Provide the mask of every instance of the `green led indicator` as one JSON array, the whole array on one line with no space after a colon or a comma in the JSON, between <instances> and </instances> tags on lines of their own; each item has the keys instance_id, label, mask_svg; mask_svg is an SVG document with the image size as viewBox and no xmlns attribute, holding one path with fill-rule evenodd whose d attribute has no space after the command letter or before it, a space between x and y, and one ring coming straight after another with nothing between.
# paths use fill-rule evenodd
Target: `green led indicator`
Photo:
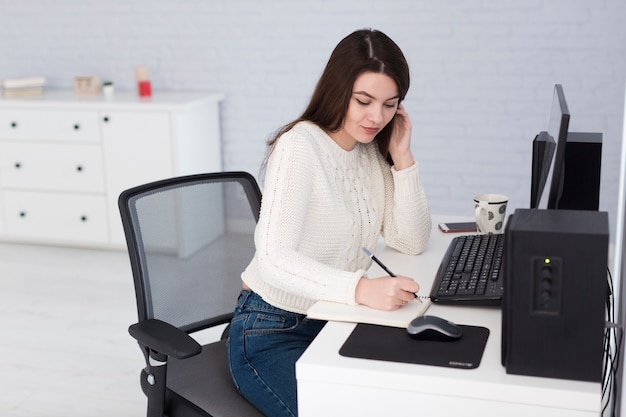
<instances>
[{"instance_id":1,"label":"green led indicator","mask_svg":"<svg viewBox=\"0 0 626 417\"><path fill-rule=\"evenodd\" d=\"M550 258L546 258L545 257L544 262L546 265L551 263L551 259Z\"/></svg>"}]
</instances>

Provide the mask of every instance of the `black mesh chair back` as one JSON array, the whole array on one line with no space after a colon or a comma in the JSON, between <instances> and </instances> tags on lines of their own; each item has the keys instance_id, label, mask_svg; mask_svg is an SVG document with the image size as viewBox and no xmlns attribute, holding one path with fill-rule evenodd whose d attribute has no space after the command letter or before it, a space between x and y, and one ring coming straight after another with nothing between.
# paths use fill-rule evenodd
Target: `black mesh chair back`
<instances>
[{"instance_id":1,"label":"black mesh chair back","mask_svg":"<svg viewBox=\"0 0 626 417\"><path fill-rule=\"evenodd\" d=\"M229 374L224 339L202 346L192 336L196 332L229 322L241 287L241 274L254 255L253 235L260 209L261 193L254 178L245 172L227 172L178 177L139 186L125 191L120 195L119 204L134 280L139 321L128 329L131 335L136 338L146 357L146 367L142 372L142 387L148 398L148 416L212 415L216 416L262 416L236 390Z\"/></svg>"}]
</instances>

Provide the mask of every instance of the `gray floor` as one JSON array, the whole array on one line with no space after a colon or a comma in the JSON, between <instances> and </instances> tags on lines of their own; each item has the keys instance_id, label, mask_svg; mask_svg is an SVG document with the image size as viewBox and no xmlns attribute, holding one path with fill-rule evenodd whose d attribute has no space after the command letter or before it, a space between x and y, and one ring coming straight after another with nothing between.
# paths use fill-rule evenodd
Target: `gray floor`
<instances>
[{"instance_id":1,"label":"gray floor","mask_svg":"<svg viewBox=\"0 0 626 417\"><path fill-rule=\"evenodd\" d=\"M0 243L0 376L0 415L18 417L78 416L82 417L97 416L136 417L145 415L145 398L139 387L138 377L143 358L138 348L127 332L127 326L136 320L134 293L130 268L126 253L121 251L103 251Z\"/></svg>"}]
</instances>

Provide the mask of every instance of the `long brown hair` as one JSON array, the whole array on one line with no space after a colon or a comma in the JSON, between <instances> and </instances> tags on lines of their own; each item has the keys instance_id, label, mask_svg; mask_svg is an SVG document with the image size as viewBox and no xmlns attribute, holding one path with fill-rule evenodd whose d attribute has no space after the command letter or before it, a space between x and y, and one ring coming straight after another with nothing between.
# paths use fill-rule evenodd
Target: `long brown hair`
<instances>
[{"instance_id":1,"label":"long brown hair","mask_svg":"<svg viewBox=\"0 0 626 417\"><path fill-rule=\"evenodd\" d=\"M371 29L362 29L354 32L344 38L334 49L313 93L308 106L299 118L279 129L268 142L271 149L280 136L289 130L300 121L307 120L316 124L324 130L333 132L339 130L343 124L352 94L353 85L358 77L365 72L371 72L384 74L394 79L399 91L399 103L404 99L409 88L410 80L408 64L401 50L395 42L382 32ZM388 149L395 118L375 137L382 155L392 163L389 154Z\"/></svg>"}]
</instances>

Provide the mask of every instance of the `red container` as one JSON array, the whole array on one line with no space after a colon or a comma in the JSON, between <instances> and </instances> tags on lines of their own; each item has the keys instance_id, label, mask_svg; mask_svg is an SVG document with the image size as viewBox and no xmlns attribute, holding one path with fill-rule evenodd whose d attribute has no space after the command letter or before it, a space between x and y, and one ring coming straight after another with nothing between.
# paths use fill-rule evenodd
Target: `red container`
<instances>
[{"instance_id":1,"label":"red container","mask_svg":"<svg viewBox=\"0 0 626 417\"><path fill-rule=\"evenodd\" d=\"M150 97L151 95L151 85L150 81L139 81L138 84L138 93L140 97Z\"/></svg>"}]
</instances>

